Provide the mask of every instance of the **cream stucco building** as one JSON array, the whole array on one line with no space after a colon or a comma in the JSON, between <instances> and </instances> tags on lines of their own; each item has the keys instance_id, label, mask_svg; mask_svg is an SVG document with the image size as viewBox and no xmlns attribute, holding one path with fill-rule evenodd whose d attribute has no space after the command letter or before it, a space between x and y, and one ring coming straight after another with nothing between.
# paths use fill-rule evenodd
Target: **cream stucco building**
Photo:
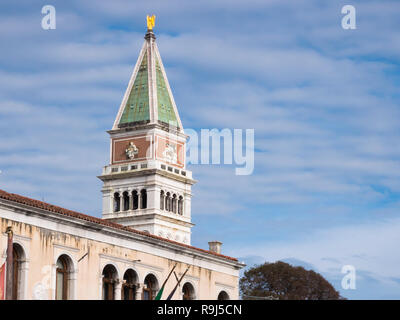
<instances>
[{"instance_id":1,"label":"cream stucco building","mask_svg":"<svg viewBox=\"0 0 400 320\"><path fill-rule=\"evenodd\" d=\"M0 267L6 261L8 244L12 238L13 266L12 281L7 280L9 294L16 299L153 299L171 270L175 268L165 287L162 300L171 292L177 282L177 278L184 277L172 299L238 299L238 285L239 271L244 265L233 258L220 254L220 242L210 242L210 251L191 246L191 186L196 182L185 165L186 137L151 28L146 34L144 42L110 134L110 163L104 167L99 177L103 182L103 210L101 219L0 190Z\"/></svg>"}]
</instances>

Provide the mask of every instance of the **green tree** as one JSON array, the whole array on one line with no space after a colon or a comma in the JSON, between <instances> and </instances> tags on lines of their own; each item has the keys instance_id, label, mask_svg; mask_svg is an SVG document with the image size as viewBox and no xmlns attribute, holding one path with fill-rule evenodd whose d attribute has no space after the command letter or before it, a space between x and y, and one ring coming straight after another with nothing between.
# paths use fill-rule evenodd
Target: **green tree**
<instances>
[{"instance_id":1,"label":"green tree","mask_svg":"<svg viewBox=\"0 0 400 320\"><path fill-rule=\"evenodd\" d=\"M302 267L295 267L283 262L279 261L274 263L266 263L254 267L244 272L244 276L240 280L240 288L243 299L255 299L255 297L266 297L285 300L322 300L343 299L330 283L319 274L311 270L306 270Z\"/></svg>"}]
</instances>

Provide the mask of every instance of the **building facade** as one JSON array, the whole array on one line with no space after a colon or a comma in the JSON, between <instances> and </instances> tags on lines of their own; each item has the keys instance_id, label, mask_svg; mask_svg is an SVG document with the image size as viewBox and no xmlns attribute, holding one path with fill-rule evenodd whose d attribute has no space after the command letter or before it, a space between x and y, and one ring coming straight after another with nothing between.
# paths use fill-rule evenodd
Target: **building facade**
<instances>
[{"instance_id":1,"label":"building facade","mask_svg":"<svg viewBox=\"0 0 400 320\"><path fill-rule=\"evenodd\" d=\"M175 286L179 277L183 279L172 299L239 299L238 287L239 271L244 265L236 259L221 254L221 243L217 241L210 242L210 250L205 250L191 246L191 186L196 182L185 165L186 137L158 50L154 33L150 27L145 36L145 40L112 128L109 132L110 138L110 163L104 167L99 179L103 181L103 210L101 219L0 190L0 267L8 262L9 275L5 289L12 299L122 299L127 300L154 299L171 270L175 271L166 283L163 300Z\"/></svg>"}]
</instances>

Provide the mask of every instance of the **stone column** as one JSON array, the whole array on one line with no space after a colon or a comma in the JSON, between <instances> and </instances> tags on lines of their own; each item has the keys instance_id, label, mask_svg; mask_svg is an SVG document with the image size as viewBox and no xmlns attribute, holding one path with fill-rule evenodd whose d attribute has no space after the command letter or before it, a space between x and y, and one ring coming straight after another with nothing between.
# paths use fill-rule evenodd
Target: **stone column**
<instances>
[{"instance_id":1,"label":"stone column","mask_svg":"<svg viewBox=\"0 0 400 320\"><path fill-rule=\"evenodd\" d=\"M129 210L133 210L133 199L132 190L130 190L129 193Z\"/></svg>"},{"instance_id":2,"label":"stone column","mask_svg":"<svg viewBox=\"0 0 400 320\"><path fill-rule=\"evenodd\" d=\"M124 208L124 201L123 192L119 192L120 200L120 210L119 212L125 211L123 210Z\"/></svg>"},{"instance_id":3,"label":"stone column","mask_svg":"<svg viewBox=\"0 0 400 320\"><path fill-rule=\"evenodd\" d=\"M143 188L139 188L138 191L138 210L142 209L141 208L142 199L141 198L141 189Z\"/></svg>"},{"instance_id":4,"label":"stone column","mask_svg":"<svg viewBox=\"0 0 400 320\"><path fill-rule=\"evenodd\" d=\"M138 283L137 285L136 283L136 293L135 300L142 300L143 284Z\"/></svg>"},{"instance_id":5,"label":"stone column","mask_svg":"<svg viewBox=\"0 0 400 320\"><path fill-rule=\"evenodd\" d=\"M99 277L100 282L99 280L99 285L100 291L99 300L104 300L103 291L103 281L104 275L101 274L100 279Z\"/></svg>"},{"instance_id":6,"label":"stone column","mask_svg":"<svg viewBox=\"0 0 400 320\"><path fill-rule=\"evenodd\" d=\"M28 298L27 292L28 284L27 277L29 270L29 260L23 260L21 263L21 281L22 285L20 289L21 291L21 300L27 300Z\"/></svg>"},{"instance_id":7,"label":"stone column","mask_svg":"<svg viewBox=\"0 0 400 320\"><path fill-rule=\"evenodd\" d=\"M178 196L178 214L183 215L184 215L184 202L183 197L181 200Z\"/></svg>"},{"instance_id":8,"label":"stone column","mask_svg":"<svg viewBox=\"0 0 400 320\"><path fill-rule=\"evenodd\" d=\"M74 271L69 273L68 276L68 282L69 286L68 289L69 291L67 295L69 300L78 300L78 298L76 295L77 289L76 285L77 281L77 276L78 270L76 270Z\"/></svg>"},{"instance_id":9,"label":"stone column","mask_svg":"<svg viewBox=\"0 0 400 320\"><path fill-rule=\"evenodd\" d=\"M154 300L157 295L158 291L159 290L152 290L152 299Z\"/></svg>"},{"instance_id":10,"label":"stone column","mask_svg":"<svg viewBox=\"0 0 400 320\"><path fill-rule=\"evenodd\" d=\"M115 284L114 300L121 300L122 281L123 280L118 279L116 283Z\"/></svg>"}]
</instances>

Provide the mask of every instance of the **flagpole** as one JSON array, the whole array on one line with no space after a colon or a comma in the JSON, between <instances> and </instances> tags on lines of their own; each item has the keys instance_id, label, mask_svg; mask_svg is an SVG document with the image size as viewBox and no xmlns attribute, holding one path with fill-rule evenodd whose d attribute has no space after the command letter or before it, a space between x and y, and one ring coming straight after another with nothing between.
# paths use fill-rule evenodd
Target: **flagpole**
<instances>
[{"instance_id":1,"label":"flagpole","mask_svg":"<svg viewBox=\"0 0 400 320\"><path fill-rule=\"evenodd\" d=\"M176 263L168 275L161 287L158 293L155 298L155 300L160 300L165 286L166 284L166 283L174 270L176 268L177 264L178 263Z\"/></svg>"},{"instance_id":2,"label":"flagpole","mask_svg":"<svg viewBox=\"0 0 400 320\"><path fill-rule=\"evenodd\" d=\"M168 275L163 284L162 287L164 287L167 281L176 267L177 265L176 263Z\"/></svg>"},{"instance_id":3,"label":"flagpole","mask_svg":"<svg viewBox=\"0 0 400 320\"><path fill-rule=\"evenodd\" d=\"M6 267L6 300L11 300L13 299L12 295L13 291L13 234L12 227L7 227L6 232L8 236L7 252Z\"/></svg>"},{"instance_id":4,"label":"flagpole","mask_svg":"<svg viewBox=\"0 0 400 320\"><path fill-rule=\"evenodd\" d=\"M186 274L190 267L189 265L185 271L182 276L177 283L175 287L167 298L166 300L171 300L172 296L173 296L178 286Z\"/></svg>"}]
</instances>

